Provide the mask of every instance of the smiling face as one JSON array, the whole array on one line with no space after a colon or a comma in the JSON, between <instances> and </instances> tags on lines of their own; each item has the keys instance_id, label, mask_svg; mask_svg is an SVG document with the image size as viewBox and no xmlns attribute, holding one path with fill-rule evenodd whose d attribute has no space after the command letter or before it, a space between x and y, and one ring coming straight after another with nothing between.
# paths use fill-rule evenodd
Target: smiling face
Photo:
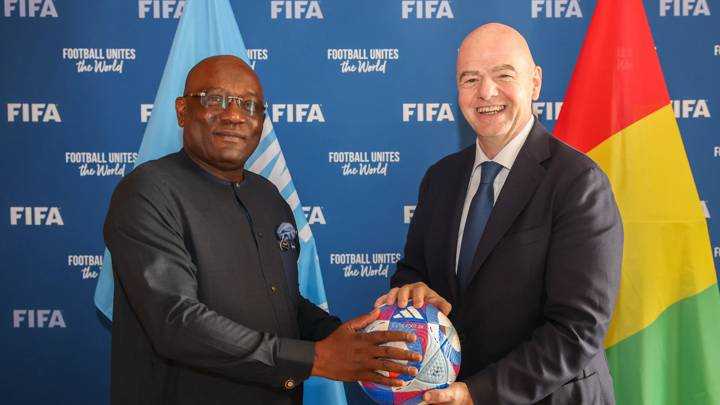
<instances>
[{"instance_id":1,"label":"smiling face","mask_svg":"<svg viewBox=\"0 0 720 405\"><path fill-rule=\"evenodd\" d=\"M520 34L510 27L499 24L488 24L478 28L467 36L463 42L458 53L457 70L458 100L461 111L476 134L481 147L490 158L494 157L508 142L514 138L530 119L532 113L531 102L539 96L542 76L540 67L535 65L526 42Z\"/></svg>"},{"instance_id":2,"label":"smiling face","mask_svg":"<svg viewBox=\"0 0 720 405\"><path fill-rule=\"evenodd\" d=\"M176 98L176 111L179 126L183 128L183 147L190 158L200 166L215 176L232 181L242 181L244 164L258 145L264 121L264 114L250 115L234 102L230 103L224 111L220 108L207 108L202 105L200 97L189 97L188 94L204 91L208 93L229 96L238 96L244 100L253 99L259 101L259 105L263 104L263 92L256 74L241 59L231 56L217 56L203 60L190 71L185 86L185 96Z\"/></svg>"}]
</instances>

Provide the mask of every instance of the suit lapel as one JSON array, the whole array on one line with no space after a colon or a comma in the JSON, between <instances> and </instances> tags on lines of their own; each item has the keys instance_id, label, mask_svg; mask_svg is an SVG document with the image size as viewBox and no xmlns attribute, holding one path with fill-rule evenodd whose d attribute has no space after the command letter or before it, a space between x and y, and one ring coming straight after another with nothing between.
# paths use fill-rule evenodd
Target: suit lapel
<instances>
[{"instance_id":1,"label":"suit lapel","mask_svg":"<svg viewBox=\"0 0 720 405\"><path fill-rule=\"evenodd\" d=\"M479 269L492 251L530 200L545 174L545 169L539 164L550 156L549 145L549 134L536 119L526 141L518 155L494 206L475 255L472 266L473 276Z\"/></svg>"}]
</instances>

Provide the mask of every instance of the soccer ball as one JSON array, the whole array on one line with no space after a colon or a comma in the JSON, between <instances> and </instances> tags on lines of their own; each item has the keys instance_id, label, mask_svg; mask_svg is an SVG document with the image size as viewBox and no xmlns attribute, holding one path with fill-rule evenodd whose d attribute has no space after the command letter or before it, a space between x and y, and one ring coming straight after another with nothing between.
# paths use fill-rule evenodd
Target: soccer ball
<instances>
[{"instance_id":1,"label":"soccer ball","mask_svg":"<svg viewBox=\"0 0 720 405\"><path fill-rule=\"evenodd\" d=\"M395 305L382 306L378 318L364 329L365 332L395 330L410 332L417 336L416 342L392 342L386 344L422 354L421 362L409 362L409 365L417 368L419 373L414 377L384 372L381 374L404 381L404 385L400 387L392 387L364 381L358 381L364 392L376 402L383 405L412 405L423 403L422 396L425 391L447 387L451 383L455 381L460 368L461 359L459 339L455 329L447 317L435 307L426 303L420 308L412 307L410 302L406 308L400 308Z\"/></svg>"}]
</instances>

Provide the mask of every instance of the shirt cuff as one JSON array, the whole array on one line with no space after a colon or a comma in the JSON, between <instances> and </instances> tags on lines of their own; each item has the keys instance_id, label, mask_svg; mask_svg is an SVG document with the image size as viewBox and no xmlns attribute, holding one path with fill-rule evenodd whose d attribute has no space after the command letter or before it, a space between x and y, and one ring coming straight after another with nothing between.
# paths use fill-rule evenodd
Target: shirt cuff
<instances>
[{"instance_id":1,"label":"shirt cuff","mask_svg":"<svg viewBox=\"0 0 720 405\"><path fill-rule=\"evenodd\" d=\"M300 385L305 380L310 377L314 360L315 346L315 342L306 341L295 339L282 338L279 342L279 347L277 355L277 367L280 372L278 377L280 378L279 385L286 389L290 390Z\"/></svg>"}]
</instances>

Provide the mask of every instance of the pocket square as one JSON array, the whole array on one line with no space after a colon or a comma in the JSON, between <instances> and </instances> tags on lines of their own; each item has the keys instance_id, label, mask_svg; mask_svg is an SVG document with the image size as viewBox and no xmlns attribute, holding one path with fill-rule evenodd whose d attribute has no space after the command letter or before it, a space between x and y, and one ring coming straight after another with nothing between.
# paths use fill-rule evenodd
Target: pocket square
<instances>
[{"instance_id":1,"label":"pocket square","mask_svg":"<svg viewBox=\"0 0 720 405\"><path fill-rule=\"evenodd\" d=\"M295 249L296 247L294 242L297 235L297 232L293 225L287 222L283 222L277 227L276 233L281 251L286 251L290 249Z\"/></svg>"}]
</instances>

